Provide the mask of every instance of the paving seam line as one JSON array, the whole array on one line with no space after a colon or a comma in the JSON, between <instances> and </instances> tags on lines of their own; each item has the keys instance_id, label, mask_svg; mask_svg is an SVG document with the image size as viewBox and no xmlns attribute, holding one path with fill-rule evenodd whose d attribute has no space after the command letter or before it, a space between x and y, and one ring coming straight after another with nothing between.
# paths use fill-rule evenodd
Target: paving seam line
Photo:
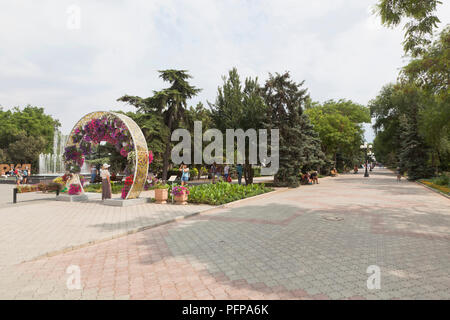
<instances>
[{"instance_id":1,"label":"paving seam line","mask_svg":"<svg viewBox=\"0 0 450 320\"><path fill-rule=\"evenodd\" d=\"M45 253L35 257L28 260L21 261L20 264L34 261L39 260L43 258L50 257L58 255L76 250L122 237L140 232L157 227L186 219L192 217L205 214L212 213L220 209L228 208L232 204L236 204L246 200L249 200L264 196L271 195L289 190L289 188L282 188L277 190L246 198L242 199L232 202L214 207L203 211L199 211L176 217L150 225L144 226L100 239L96 240L92 240L79 245L69 246L65 248L52 251Z\"/></svg>"}]
</instances>

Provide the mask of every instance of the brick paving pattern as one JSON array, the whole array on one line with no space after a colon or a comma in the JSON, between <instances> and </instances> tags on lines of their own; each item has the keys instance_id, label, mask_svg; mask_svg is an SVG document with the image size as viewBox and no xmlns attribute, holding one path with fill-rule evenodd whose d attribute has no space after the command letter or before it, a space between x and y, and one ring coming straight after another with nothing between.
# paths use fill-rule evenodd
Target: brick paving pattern
<instances>
[{"instance_id":1,"label":"brick paving pattern","mask_svg":"<svg viewBox=\"0 0 450 320\"><path fill-rule=\"evenodd\" d=\"M367 178L350 174L321 180L320 184L266 195L183 220L58 255L18 264L8 264L0 273L0 297L15 299L340 299L450 299L450 204L449 200L416 184L404 181L398 184L394 175L386 170L377 169ZM82 290L68 290L66 268L71 265L80 266ZM367 289L367 267L377 265L381 271L381 289Z\"/></svg>"}]
</instances>

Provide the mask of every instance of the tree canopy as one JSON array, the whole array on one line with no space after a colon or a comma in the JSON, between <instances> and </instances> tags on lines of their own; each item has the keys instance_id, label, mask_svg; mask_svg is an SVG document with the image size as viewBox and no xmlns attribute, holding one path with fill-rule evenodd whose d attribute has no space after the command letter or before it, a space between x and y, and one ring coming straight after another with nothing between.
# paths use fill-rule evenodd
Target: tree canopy
<instances>
[{"instance_id":1,"label":"tree canopy","mask_svg":"<svg viewBox=\"0 0 450 320\"><path fill-rule=\"evenodd\" d=\"M162 155L163 160L162 171L162 179L166 181L169 164L170 151L172 146L171 137L171 133L180 123L184 117L184 114L187 107L187 100L192 98L198 94L201 90L189 84L188 80L192 77L188 74L186 70L179 70L169 69L158 71L162 79L170 84L169 87L159 91L153 91L153 96L147 98L143 98L136 96L130 96L126 95L118 99L118 101L123 101L135 106L140 113L149 114L162 113L164 124L167 128L164 147L164 151ZM148 127L152 125L147 121Z\"/></svg>"},{"instance_id":2,"label":"tree canopy","mask_svg":"<svg viewBox=\"0 0 450 320\"><path fill-rule=\"evenodd\" d=\"M50 153L52 150L54 135L54 130L60 126L59 121L54 119L52 116L45 114L44 109L28 105L22 109L16 107L5 111L0 107L0 159L3 162L18 163L31 163L33 171L38 169L38 158L40 153Z\"/></svg>"},{"instance_id":3,"label":"tree canopy","mask_svg":"<svg viewBox=\"0 0 450 320\"><path fill-rule=\"evenodd\" d=\"M364 131L362 125L364 123L370 123L370 116L369 109L361 105L348 100L343 99L338 101L330 100L322 104L315 103L309 104L306 113L310 118L315 129L319 134L321 142L321 146L324 153L333 160L335 167L343 168L345 166L352 166L362 161L359 146L364 142ZM337 156L344 161L338 164Z\"/></svg>"},{"instance_id":4,"label":"tree canopy","mask_svg":"<svg viewBox=\"0 0 450 320\"><path fill-rule=\"evenodd\" d=\"M217 97L215 103L209 103L212 117L215 127L225 133L227 129L241 129L245 131L249 129L259 129L263 128L263 124L266 116L267 108L260 93L260 87L258 83L258 79L246 78L243 85L236 68L229 71L228 76L223 76L223 86L219 87ZM244 167L244 176L246 183L253 183L253 172L251 164L249 164L249 145L246 144L246 153Z\"/></svg>"},{"instance_id":5,"label":"tree canopy","mask_svg":"<svg viewBox=\"0 0 450 320\"><path fill-rule=\"evenodd\" d=\"M317 169L320 164L323 155L320 151L320 141L316 132L312 131L310 123L307 115L303 114L303 108L308 98L307 89L302 87L304 82L297 83L292 80L289 73L287 72L281 74L277 73L273 74L269 74L269 78L266 82L262 90L262 94L265 102L268 108L267 116L265 125L267 129L279 129L279 169L275 176L274 181L275 185L295 187L299 185L299 175L302 170L309 169L313 166Z\"/></svg>"},{"instance_id":6,"label":"tree canopy","mask_svg":"<svg viewBox=\"0 0 450 320\"><path fill-rule=\"evenodd\" d=\"M405 39L403 43L405 52L410 54L416 56L423 52L424 48L430 44L433 31L437 26L440 21L436 15L437 6L443 2L436 0L380 0L376 6L376 13L380 15L382 23L387 26L391 27L399 25L402 21L407 20L405 27Z\"/></svg>"},{"instance_id":7,"label":"tree canopy","mask_svg":"<svg viewBox=\"0 0 450 320\"><path fill-rule=\"evenodd\" d=\"M402 167L412 179L429 176L433 172L428 168L433 168L435 172L448 170L450 159L450 96L449 92L450 74L450 30L448 26L433 43L425 46L421 52L405 66L401 70L398 82L384 87L378 96L369 103L372 115L375 119L374 128L377 134L374 144L380 160L390 165Z\"/></svg>"}]
</instances>

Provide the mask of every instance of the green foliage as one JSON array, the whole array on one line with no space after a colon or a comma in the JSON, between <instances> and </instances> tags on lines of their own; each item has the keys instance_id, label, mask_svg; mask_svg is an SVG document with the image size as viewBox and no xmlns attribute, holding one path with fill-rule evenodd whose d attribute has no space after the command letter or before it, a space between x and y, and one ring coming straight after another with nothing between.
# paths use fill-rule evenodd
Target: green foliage
<instances>
[{"instance_id":1,"label":"green foliage","mask_svg":"<svg viewBox=\"0 0 450 320\"><path fill-rule=\"evenodd\" d=\"M214 205L219 205L238 200L258 195L264 193L272 191L272 189L267 187L263 184L254 184L244 185L232 184L224 182L219 182L215 184L205 184L189 187L189 191L188 202L193 203L200 203Z\"/></svg>"},{"instance_id":2,"label":"green foliage","mask_svg":"<svg viewBox=\"0 0 450 320\"><path fill-rule=\"evenodd\" d=\"M246 78L243 85L236 67L229 71L228 76L222 77L223 81L223 86L218 88L218 94L214 104L209 103L213 120L216 128L225 133L226 129L241 129L245 132L249 129L256 129L263 128L267 110L267 108L261 95L261 90L258 83L258 79ZM245 150L244 177L247 185L253 183L253 172L251 164L249 164L249 145L246 143ZM237 157L237 152L234 156Z\"/></svg>"},{"instance_id":3,"label":"green foliage","mask_svg":"<svg viewBox=\"0 0 450 320\"><path fill-rule=\"evenodd\" d=\"M29 105L21 110L17 107L10 110L4 111L0 106L0 158L1 162L20 163L31 163L33 171L38 169L38 155L41 153L48 153L52 150L54 133L55 128L60 126L59 122L50 116L44 113L44 109Z\"/></svg>"},{"instance_id":4,"label":"green foliage","mask_svg":"<svg viewBox=\"0 0 450 320\"><path fill-rule=\"evenodd\" d=\"M379 0L375 11L381 16L381 20L383 24L390 27L399 25L404 19L408 19L405 28L405 39L403 43L405 52L416 56L423 52L425 46L427 46L430 42L430 38L439 21L435 13L438 5L443 3L438 0Z\"/></svg>"},{"instance_id":5,"label":"green foliage","mask_svg":"<svg viewBox=\"0 0 450 320\"><path fill-rule=\"evenodd\" d=\"M5 150L1 149L0 150L0 163L5 163L9 162L8 158L7 153Z\"/></svg>"},{"instance_id":6,"label":"green foliage","mask_svg":"<svg viewBox=\"0 0 450 320\"><path fill-rule=\"evenodd\" d=\"M169 189L170 187L170 185L159 182L157 183L153 186L149 188L149 190L156 189Z\"/></svg>"},{"instance_id":7,"label":"green foliage","mask_svg":"<svg viewBox=\"0 0 450 320\"><path fill-rule=\"evenodd\" d=\"M400 164L400 168L407 173L409 180L415 180L432 176L433 172L427 163L427 148L423 141L422 137L419 134L417 126L417 110L412 109L410 116L402 115L400 122L401 124L401 150L399 154Z\"/></svg>"},{"instance_id":8,"label":"green foliage","mask_svg":"<svg viewBox=\"0 0 450 320\"><path fill-rule=\"evenodd\" d=\"M32 167L37 165L37 161L39 157L39 154L45 150L47 144L45 138L41 136L33 136L35 135L28 136L22 130L16 137L17 140L12 143L8 146L8 151L9 159L14 163L32 163Z\"/></svg>"},{"instance_id":9,"label":"green foliage","mask_svg":"<svg viewBox=\"0 0 450 320\"><path fill-rule=\"evenodd\" d=\"M426 46L422 52L402 69L399 83L385 86L377 97L369 103L372 115L375 119L374 129L376 130L377 136L374 142L377 158L388 165L397 166L402 161L411 165L420 158L422 162L420 171L412 169L418 173L422 171L419 175L412 173L410 177L429 176L430 166L436 171L447 171L450 165L450 103L449 84L448 80L450 75L448 64L450 59L450 31L447 27L441 34L439 39L429 46ZM416 150L420 144L420 157L415 157L415 151L410 147L415 146ZM411 161L407 159L411 156Z\"/></svg>"},{"instance_id":10,"label":"green foliage","mask_svg":"<svg viewBox=\"0 0 450 320\"><path fill-rule=\"evenodd\" d=\"M129 100L130 104L134 101L134 106L138 108L138 112L129 112L124 113L135 121L141 129L147 141L148 149L152 151L154 156L154 160L150 165L150 171L157 172L161 170L163 165L163 155L167 138L170 134L168 129L164 122L164 119L162 113L158 111L150 109L144 112L139 110L140 102L136 102L138 97L135 97L135 100ZM128 99L123 97L124 101Z\"/></svg>"},{"instance_id":11,"label":"green foliage","mask_svg":"<svg viewBox=\"0 0 450 320\"><path fill-rule=\"evenodd\" d=\"M101 157L103 158L98 158L94 159L86 160L86 163L89 165L100 166L104 164L105 163L111 163L111 161L110 157Z\"/></svg>"},{"instance_id":12,"label":"green foliage","mask_svg":"<svg viewBox=\"0 0 450 320\"><path fill-rule=\"evenodd\" d=\"M450 188L450 176L447 174L443 174L445 175L442 175L433 179L432 178L432 182L438 185L443 186L449 186Z\"/></svg>"},{"instance_id":13,"label":"green foliage","mask_svg":"<svg viewBox=\"0 0 450 320\"><path fill-rule=\"evenodd\" d=\"M323 151L327 157L334 160L334 167L338 167L344 170L344 166L350 167L363 161L359 146L364 142L364 131L362 127L362 123L370 123L370 113L368 108L348 100L340 100L338 101L330 100L321 105L317 103L310 106L305 112L309 117L322 142L321 146ZM337 163L337 154L344 161L341 165Z\"/></svg>"},{"instance_id":14,"label":"green foliage","mask_svg":"<svg viewBox=\"0 0 450 320\"><path fill-rule=\"evenodd\" d=\"M143 98L136 96L130 96L126 95L118 99L118 101L123 101L135 106L138 110L138 112L152 115L154 121L158 120L155 114L162 114L163 122L166 128L165 133L162 157L163 161L162 168L163 172L162 177L163 181L167 179L167 172L169 165L170 155L170 151L172 147L171 136L171 132L178 127L184 116L185 111L187 107L187 100L192 98L198 94L201 90L189 84L188 81L191 77L186 70L176 70L171 69L159 71L161 77L164 81L169 82L170 86L162 90L153 92L153 96L147 98ZM149 130L153 128L150 122L148 123L151 128Z\"/></svg>"},{"instance_id":15,"label":"green foliage","mask_svg":"<svg viewBox=\"0 0 450 320\"><path fill-rule=\"evenodd\" d=\"M199 170L197 168L193 168L189 170L190 178L192 179L197 177L199 173Z\"/></svg>"},{"instance_id":16,"label":"green foliage","mask_svg":"<svg viewBox=\"0 0 450 320\"><path fill-rule=\"evenodd\" d=\"M94 184L90 184L86 186L83 187L85 192L100 193L102 192L102 184L100 183L96 183ZM120 182L121 183L116 183L112 182L111 184L111 188L112 194L120 194L124 185L124 183Z\"/></svg>"},{"instance_id":17,"label":"green foliage","mask_svg":"<svg viewBox=\"0 0 450 320\"><path fill-rule=\"evenodd\" d=\"M194 158L195 145L196 141L194 139L194 121L202 121L202 135L209 129L214 128L214 125L211 112L209 109L205 108L203 104L200 101L195 107L191 107L185 111L183 120L180 127L187 129L190 133L191 137L191 146L193 146L191 149L191 163L195 163ZM195 164L195 168L197 169L197 175L198 177L198 172L201 168L201 164ZM203 149L209 142L202 141L202 145L198 147ZM195 177L191 172L191 178Z\"/></svg>"},{"instance_id":18,"label":"green foliage","mask_svg":"<svg viewBox=\"0 0 450 320\"><path fill-rule=\"evenodd\" d=\"M262 92L265 102L268 107L267 117L265 125L267 129L279 129L280 136L279 155L279 169L274 178L274 184L278 186L286 186L295 187L299 186L298 174L302 168L310 167L316 165L323 155L320 152L320 141L316 132L313 131L307 115L304 115L302 107L308 99L307 90L301 88L303 83L296 83L290 79L290 74L287 72L283 74L269 74L269 78L266 82Z\"/></svg>"}]
</instances>

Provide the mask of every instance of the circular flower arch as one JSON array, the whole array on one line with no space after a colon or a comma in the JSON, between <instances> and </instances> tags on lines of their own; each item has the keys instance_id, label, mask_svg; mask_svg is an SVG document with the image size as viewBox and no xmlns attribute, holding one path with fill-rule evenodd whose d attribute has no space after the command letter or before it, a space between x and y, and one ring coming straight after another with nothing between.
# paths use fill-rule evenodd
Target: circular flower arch
<instances>
[{"instance_id":1,"label":"circular flower arch","mask_svg":"<svg viewBox=\"0 0 450 320\"><path fill-rule=\"evenodd\" d=\"M127 178L122 194L122 199L133 199L138 198L144 187L146 181L150 160L153 156L148 150L146 140L140 128L132 119L125 115L111 112L94 112L86 115L78 121L72 130L66 144L64 156L66 169L75 172L79 172L84 163L84 159L85 155L90 154L92 149L92 145L105 141L113 145L122 156L128 159L133 174Z\"/></svg>"}]
</instances>

